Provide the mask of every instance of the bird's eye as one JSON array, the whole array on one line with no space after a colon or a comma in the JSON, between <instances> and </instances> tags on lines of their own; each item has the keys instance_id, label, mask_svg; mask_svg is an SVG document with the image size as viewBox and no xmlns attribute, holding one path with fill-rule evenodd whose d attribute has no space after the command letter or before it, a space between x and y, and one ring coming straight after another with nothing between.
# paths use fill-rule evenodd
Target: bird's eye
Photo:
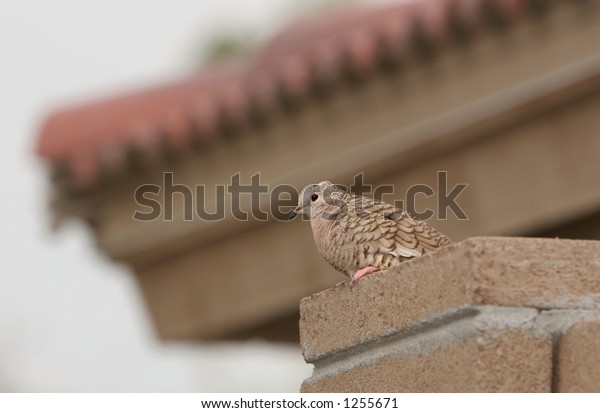
<instances>
[{"instance_id":1,"label":"bird's eye","mask_svg":"<svg viewBox=\"0 0 600 413\"><path fill-rule=\"evenodd\" d=\"M311 193L311 201L313 201L313 202L317 200L318 199L318 195L317 193L313 193L312 195Z\"/></svg>"}]
</instances>

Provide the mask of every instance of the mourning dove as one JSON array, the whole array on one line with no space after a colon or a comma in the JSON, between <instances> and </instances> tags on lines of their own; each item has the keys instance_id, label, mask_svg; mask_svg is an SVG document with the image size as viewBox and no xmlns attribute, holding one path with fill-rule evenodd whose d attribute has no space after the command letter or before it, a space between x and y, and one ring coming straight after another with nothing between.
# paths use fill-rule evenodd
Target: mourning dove
<instances>
[{"instance_id":1,"label":"mourning dove","mask_svg":"<svg viewBox=\"0 0 600 413\"><path fill-rule=\"evenodd\" d=\"M365 197L352 195L327 180L318 184L307 185L300 194L298 206L289 213L290 220L300 214L310 219L314 239L318 250L329 264L339 271L350 277L349 281L351 285L364 276L390 267L438 249L450 243L449 238L439 232L425 222L414 219L408 214L391 205Z\"/></svg>"}]
</instances>

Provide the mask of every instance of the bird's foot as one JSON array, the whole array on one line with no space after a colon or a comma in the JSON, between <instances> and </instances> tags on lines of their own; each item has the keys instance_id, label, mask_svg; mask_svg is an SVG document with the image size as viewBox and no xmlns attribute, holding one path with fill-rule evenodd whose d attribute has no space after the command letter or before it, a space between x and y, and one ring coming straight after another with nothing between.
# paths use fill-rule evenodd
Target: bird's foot
<instances>
[{"instance_id":1,"label":"bird's foot","mask_svg":"<svg viewBox=\"0 0 600 413\"><path fill-rule=\"evenodd\" d=\"M379 268L373 266L370 266L363 268L356 271L352 277L350 281L350 285L354 285L359 279L366 275L379 271Z\"/></svg>"},{"instance_id":2,"label":"bird's foot","mask_svg":"<svg viewBox=\"0 0 600 413\"><path fill-rule=\"evenodd\" d=\"M369 266L364 268L357 270L351 278L350 280L347 280L336 283L336 287L337 287L348 284L350 285L354 285L360 278L366 275L371 274L380 270L379 268L373 266Z\"/></svg>"}]
</instances>

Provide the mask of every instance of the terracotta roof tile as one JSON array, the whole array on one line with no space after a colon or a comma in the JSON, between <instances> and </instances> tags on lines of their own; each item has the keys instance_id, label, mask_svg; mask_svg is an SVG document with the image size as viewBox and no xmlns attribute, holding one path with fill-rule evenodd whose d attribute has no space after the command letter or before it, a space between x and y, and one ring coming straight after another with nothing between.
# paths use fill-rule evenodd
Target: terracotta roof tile
<instances>
[{"instance_id":1,"label":"terracotta roof tile","mask_svg":"<svg viewBox=\"0 0 600 413\"><path fill-rule=\"evenodd\" d=\"M373 72L383 59L398 63L411 59L414 54L414 36L422 36L434 47L442 47L451 37L450 24L458 23L471 33L486 23L486 15L490 10L507 20L514 20L524 13L527 0L416 0L411 2L356 8L329 15L309 18L295 22L276 36L252 59L243 64L212 69L171 84L111 99L59 111L49 117L43 126L38 145L38 154L54 163L67 167L69 179L75 189L89 188L98 183L103 172L123 169L128 157L128 151L134 150L148 160L159 159L164 146L183 151L193 140L204 141L217 139L225 127L245 127L253 117L266 117L287 101L301 101L309 96L315 86L338 81L345 70L361 76Z\"/></svg>"}]
</instances>

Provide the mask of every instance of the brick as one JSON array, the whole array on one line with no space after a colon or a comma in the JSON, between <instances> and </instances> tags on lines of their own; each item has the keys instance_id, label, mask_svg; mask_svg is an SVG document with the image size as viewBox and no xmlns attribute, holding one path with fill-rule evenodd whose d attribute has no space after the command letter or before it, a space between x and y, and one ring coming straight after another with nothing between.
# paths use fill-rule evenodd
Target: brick
<instances>
[{"instance_id":1,"label":"brick","mask_svg":"<svg viewBox=\"0 0 600 413\"><path fill-rule=\"evenodd\" d=\"M301 390L305 392L469 392L550 391L552 380L552 341L550 332L539 328L535 322L538 312L530 309L513 309L485 308L475 316L467 314L462 319L443 321L435 328L418 332L414 336L400 337L388 343L383 342L367 344L351 353L338 355L335 361L316 362L314 376L304 382Z\"/></svg>"},{"instance_id":2,"label":"brick","mask_svg":"<svg viewBox=\"0 0 600 413\"><path fill-rule=\"evenodd\" d=\"M475 237L452 245L434 253L405 263L399 266L363 279L356 286L330 289L301 300L300 336L305 359L311 363L326 356L361 344L406 331L425 320L433 320L446 312L474 306L491 305L545 309L600 309L600 242L548 239L485 237Z\"/></svg>"},{"instance_id":3,"label":"brick","mask_svg":"<svg viewBox=\"0 0 600 413\"><path fill-rule=\"evenodd\" d=\"M600 316L575 323L559 340L557 360L557 376L555 390L561 392L600 392Z\"/></svg>"}]
</instances>

